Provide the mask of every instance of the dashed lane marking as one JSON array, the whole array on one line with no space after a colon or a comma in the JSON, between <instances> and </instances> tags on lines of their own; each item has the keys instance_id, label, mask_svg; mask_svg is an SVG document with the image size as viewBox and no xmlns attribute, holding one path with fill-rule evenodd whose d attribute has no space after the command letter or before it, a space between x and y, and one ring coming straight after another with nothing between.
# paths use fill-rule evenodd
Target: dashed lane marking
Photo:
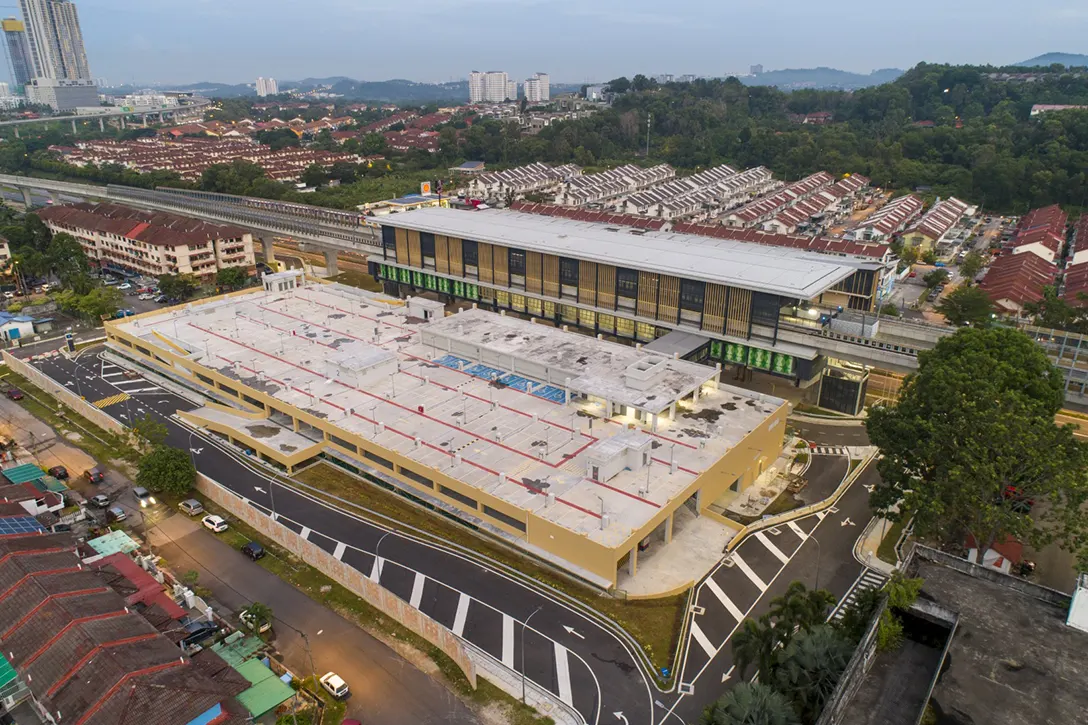
<instances>
[{"instance_id":1,"label":"dashed lane marking","mask_svg":"<svg viewBox=\"0 0 1088 725\"><path fill-rule=\"evenodd\" d=\"M698 625L698 623L693 620L691 624L690 631L692 637L704 650L709 657L713 658L717 653L716 649Z\"/></svg>"},{"instance_id":2,"label":"dashed lane marking","mask_svg":"<svg viewBox=\"0 0 1088 725\"><path fill-rule=\"evenodd\" d=\"M744 615L741 611L729 598L713 578L708 578L705 583L708 589L712 592L735 619L739 622L744 619Z\"/></svg>"},{"instance_id":3,"label":"dashed lane marking","mask_svg":"<svg viewBox=\"0 0 1088 725\"><path fill-rule=\"evenodd\" d=\"M502 661L505 666L514 670L514 620L509 614L502 613Z\"/></svg>"},{"instance_id":4,"label":"dashed lane marking","mask_svg":"<svg viewBox=\"0 0 1088 725\"><path fill-rule=\"evenodd\" d=\"M733 553L732 559L737 567L748 577L750 581L757 586L761 593L765 592L768 586L737 553Z\"/></svg>"},{"instance_id":5,"label":"dashed lane marking","mask_svg":"<svg viewBox=\"0 0 1088 725\"><path fill-rule=\"evenodd\" d=\"M463 637L467 616L470 599L468 595L459 592L459 596L454 623L452 630L456 636Z\"/></svg>"},{"instance_id":6,"label":"dashed lane marking","mask_svg":"<svg viewBox=\"0 0 1088 725\"><path fill-rule=\"evenodd\" d=\"M410 605L416 609L420 609L426 577L422 573L416 572L414 577L412 593L411 594Z\"/></svg>"},{"instance_id":7,"label":"dashed lane marking","mask_svg":"<svg viewBox=\"0 0 1088 725\"><path fill-rule=\"evenodd\" d=\"M94 403L91 404L100 409L103 409L112 405L128 400L131 397L126 393L121 393L92 402Z\"/></svg>"},{"instance_id":8,"label":"dashed lane marking","mask_svg":"<svg viewBox=\"0 0 1088 725\"><path fill-rule=\"evenodd\" d=\"M573 706L573 702L567 649L558 642L554 642L554 647L557 677L558 694L560 699L569 706Z\"/></svg>"},{"instance_id":9,"label":"dashed lane marking","mask_svg":"<svg viewBox=\"0 0 1088 725\"><path fill-rule=\"evenodd\" d=\"M785 554L761 531L757 531L755 534L755 538L767 548L782 564L789 564L789 557Z\"/></svg>"}]
</instances>

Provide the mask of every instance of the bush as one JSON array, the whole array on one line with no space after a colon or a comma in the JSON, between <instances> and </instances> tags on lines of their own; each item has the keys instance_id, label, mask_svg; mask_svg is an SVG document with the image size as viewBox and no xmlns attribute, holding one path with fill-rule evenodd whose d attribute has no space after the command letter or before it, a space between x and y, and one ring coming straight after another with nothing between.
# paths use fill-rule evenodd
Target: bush
<instances>
[{"instance_id":1,"label":"bush","mask_svg":"<svg viewBox=\"0 0 1088 725\"><path fill-rule=\"evenodd\" d=\"M187 494L194 483L196 471L189 457L184 451L164 445L158 445L140 459L136 482L150 491L180 496Z\"/></svg>"}]
</instances>

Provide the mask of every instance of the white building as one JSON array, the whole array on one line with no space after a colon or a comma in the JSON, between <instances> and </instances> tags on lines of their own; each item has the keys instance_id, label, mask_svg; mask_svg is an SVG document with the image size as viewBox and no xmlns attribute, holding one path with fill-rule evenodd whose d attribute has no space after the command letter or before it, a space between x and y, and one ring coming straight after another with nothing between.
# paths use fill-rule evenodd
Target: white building
<instances>
[{"instance_id":1,"label":"white building","mask_svg":"<svg viewBox=\"0 0 1088 725\"><path fill-rule=\"evenodd\" d=\"M510 81L507 72L491 71L485 72L471 71L469 81L470 103L499 103L516 98L516 82Z\"/></svg>"},{"instance_id":2,"label":"white building","mask_svg":"<svg viewBox=\"0 0 1088 725\"><path fill-rule=\"evenodd\" d=\"M278 94L278 82L273 78L258 77L256 81L256 92L259 97L264 97L270 95L274 95Z\"/></svg>"},{"instance_id":3,"label":"white building","mask_svg":"<svg viewBox=\"0 0 1088 725\"><path fill-rule=\"evenodd\" d=\"M547 103L550 99L550 83L548 74L538 72L524 81L524 96L529 103Z\"/></svg>"},{"instance_id":4,"label":"white building","mask_svg":"<svg viewBox=\"0 0 1088 725\"><path fill-rule=\"evenodd\" d=\"M137 94L129 94L120 99L114 101L117 105L140 108L153 107L174 107L178 106L178 99L173 96L168 96L164 94L144 93Z\"/></svg>"}]
</instances>

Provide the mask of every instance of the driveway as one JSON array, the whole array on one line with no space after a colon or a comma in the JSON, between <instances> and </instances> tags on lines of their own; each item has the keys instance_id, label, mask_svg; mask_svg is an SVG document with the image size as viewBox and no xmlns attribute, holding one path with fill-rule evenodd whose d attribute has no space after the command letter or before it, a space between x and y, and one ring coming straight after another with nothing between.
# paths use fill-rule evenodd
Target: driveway
<instances>
[{"instance_id":1,"label":"driveway","mask_svg":"<svg viewBox=\"0 0 1088 725\"><path fill-rule=\"evenodd\" d=\"M267 604L275 614L275 640L287 666L301 677L310 674L310 663L303 640L296 630L307 632L312 647L313 663L318 675L333 669L347 681L353 693L348 702L347 715L372 725L402 725L406 723L477 723L476 715L449 690L370 635L247 558L200 526L199 521L175 513L163 518L151 533L152 546L178 571L193 569L200 573L200 584L212 591L215 600L236 612L254 600Z\"/></svg>"}]
</instances>

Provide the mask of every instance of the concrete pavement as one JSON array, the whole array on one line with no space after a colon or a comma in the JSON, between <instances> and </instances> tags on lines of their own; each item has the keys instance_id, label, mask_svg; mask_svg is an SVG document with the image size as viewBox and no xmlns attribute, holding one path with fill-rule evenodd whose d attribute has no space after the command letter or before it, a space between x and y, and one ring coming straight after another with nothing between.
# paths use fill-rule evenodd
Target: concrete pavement
<instances>
[{"instance_id":1,"label":"concrete pavement","mask_svg":"<svg viewBox=\"0 0 1088 725\"><path fill-rule=\"evenodd\" d=\"M447 689L378 640L259 565L251 561L199 525L198 520L175 513L164 518L150 533L152 545L179 573L191 569L200 572L200 584L212 591L214 598L235 613L256 600L268 605L273 610L275 641L287 667L303 678L311 673L310 660L298 629L309 634L317 677L333 669L347 681L352 691L346 715L374 725L403 725L407 723L478 723L475 713Z\"/></svg>"}]
</instances>

